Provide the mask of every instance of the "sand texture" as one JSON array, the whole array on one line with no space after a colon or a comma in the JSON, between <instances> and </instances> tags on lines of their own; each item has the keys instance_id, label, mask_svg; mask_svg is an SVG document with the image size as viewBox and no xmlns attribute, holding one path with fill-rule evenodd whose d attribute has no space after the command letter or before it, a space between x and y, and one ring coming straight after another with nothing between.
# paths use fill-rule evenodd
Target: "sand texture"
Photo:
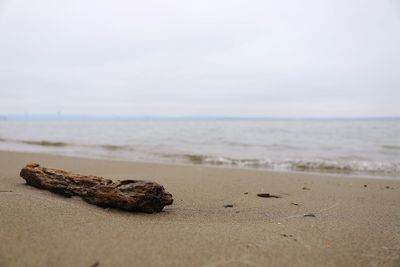
<instances>
[{"instance_id":1,"label":"sand texture","mask_svg":"<svg viewBox=\"0 0 400 267\"><path fill-rule=\"evenodd\" d=\"M0 152L0 267L27 266L111 266L304 266L400 266L400 180L386 180L292 173L287 173L194 166L186 166L94 160L26 153ZM83 174L91 174L116 179L134 179L153 180L163 185L174 197L174 205L165 207L163 212L153 214L133 213L98 207L87 203L76 197L68 198L29 186L19 176L20 169L30 162L36 162L47 167L64 169ZM268 193L276 197L258 197L259 193Z\"/></svg>"}]
</instances>

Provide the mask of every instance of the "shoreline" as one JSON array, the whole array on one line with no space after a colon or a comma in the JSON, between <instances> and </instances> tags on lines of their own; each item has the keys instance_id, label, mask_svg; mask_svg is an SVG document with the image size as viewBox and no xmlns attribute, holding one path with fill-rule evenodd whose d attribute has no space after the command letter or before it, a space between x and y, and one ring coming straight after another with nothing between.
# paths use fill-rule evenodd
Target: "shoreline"
<instances>
[{"instance_id":1,"label":"shoreline","mask_svg":"<svg viewBox=\"0 0 400 267\"><path fill-rule=\"evenodd\" d=\"M212 167L197 165L174 165L89 159L52 155L0 151L0 237L0 266L92 266L97 263L101 266L304 266L400 266L400 226L399 213L400 181L324 175ZM76 197L67 198L26 185L23 179L19 177L19 171L29 162L36 162L46 167L62 169L82 174L91 174L114 179L138 179L153 180L163 185L173 196L175 202L160 213L151 214L134 213L102 208L89 204ZM268 193L281 196L279 198L259 198L258 193Z\"/></svg>"},{"instance_id":2,"label":"shoreline","mask_svg":"<svg viewBox=\"0 0 400 267\"><path fill-rule=\"evenodd\" d=\"M302 174L314 176L343 177L346 178L382 180L390 180L398 181L400 180L400 176L392 175L381 175L383 174L375 175L370 175L362 173L335 172L301 171L296 170L276 169L271 169L260 167L251 167L232 165L216 164L204 163L176 162L170 161L172 162L152 161L140 160L132 159L132 160L121 158L116 158L116 159L105 157L90 155L84 156L86 155L70 155L54 152L56 153L38 152L24 151L10 150L0 149L0 153L11 153L32 154L52 156L57 156L69 158L92 160L97 160L117 162L135 163L142 164L151 164L171 166L187 166L215 168L229 169L242 170L255 171L277 173L292 174Z\"/></svg>"}]
</instances>

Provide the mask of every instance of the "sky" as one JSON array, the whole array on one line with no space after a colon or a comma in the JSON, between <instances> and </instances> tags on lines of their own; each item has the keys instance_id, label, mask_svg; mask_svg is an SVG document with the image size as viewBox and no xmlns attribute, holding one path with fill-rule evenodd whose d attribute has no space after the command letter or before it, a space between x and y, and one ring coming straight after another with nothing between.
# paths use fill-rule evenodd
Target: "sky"
<instances>
[{"instance_id":1,"label":"sky","mask_svg":"<svg viewBox=\"0 0 400 267\"><path fill-rule=\"evenodd\" d=\"M231 0L173 1L71 0L67 1L41 0L32 1L0 0L0 114L49 114L139 116L197 116L324 117L342 117L400 116L400 0L325 0L241 1Z\"/></svg>"}]
</instances>

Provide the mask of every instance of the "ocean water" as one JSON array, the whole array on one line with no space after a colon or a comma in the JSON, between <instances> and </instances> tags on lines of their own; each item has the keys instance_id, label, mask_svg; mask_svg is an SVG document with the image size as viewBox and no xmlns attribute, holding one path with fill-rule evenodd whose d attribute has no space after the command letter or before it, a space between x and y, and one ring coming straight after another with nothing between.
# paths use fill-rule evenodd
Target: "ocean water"
<instances>
[{"instance_id":1,"label":"ocean water","mask_svg":"<svg viewBox=\"0 0 400 267\"><path fill-rule=\"evenodd\" d=\"M0 150L38 152L85 157L135 161L200 164L247 168L259 168L273 170L317 172L400 178L400 120L388 120L143 120L121 121L0 121Z\"/></svg>"}]
</instances>

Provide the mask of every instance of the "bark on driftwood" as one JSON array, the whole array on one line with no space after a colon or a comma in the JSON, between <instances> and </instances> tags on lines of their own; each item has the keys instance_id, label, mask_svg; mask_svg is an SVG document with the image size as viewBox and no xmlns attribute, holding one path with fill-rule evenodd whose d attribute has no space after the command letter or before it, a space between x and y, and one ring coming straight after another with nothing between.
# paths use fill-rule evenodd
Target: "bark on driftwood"
<instances>
[{"instance_id":1,"label":"bark on driftwood","mask_svg":"<svg viewBox=\"0 0 400 267\"><path fill-rule=\"evenodd\" d=\"M89 175L88 176L76 174L61 170L46 168L42 167L38 164L33 163L28 165L22 169L20 175L29 185L69 197L74 196L79 196L86 202L100 206L117 208L130 211L138 211L150 213L159 212L167 205L171 205L173 201L172 195L164 190L163 186L154 182L138 180L128 180L114 181L100 177Z\"/></svg>"}]
</instances>

